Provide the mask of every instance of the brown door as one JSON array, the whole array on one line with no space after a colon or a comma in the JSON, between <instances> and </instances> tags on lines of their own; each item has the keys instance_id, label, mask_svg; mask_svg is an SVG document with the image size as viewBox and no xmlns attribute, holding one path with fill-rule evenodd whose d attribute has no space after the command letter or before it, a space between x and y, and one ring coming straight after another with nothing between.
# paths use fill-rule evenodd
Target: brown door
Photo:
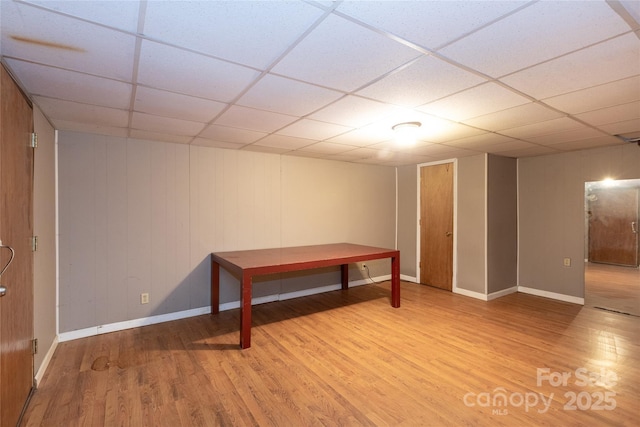
<instances>
[{"instance_id":1,"label":"brown door","mask_svg":"<svg viewBox=\"0 0 640 427\"><path fill-rule=\"evenodd\" d=\"M451 291L452 287L453 259L453 162L445 164L423 167L420 170L420 283Z\"/></svg>"},{"instance_id":2,"label":"brown door","mask_svg":"<svg viewBox=\"0 0 640 427\"><path fill-rule=\"evenodd\" d=\"M631 266L638 266L638 188L611 188L609 189L593 189L588 196L589 210L589 261L593 262Z\"/></svg>"},{"instance_id":3,"label":"brown door","mask_svg":"<svg viewBox=\"0 0 640 427\"><path fill-rule=\"evenodd\" d=\"M29 145L33 127L31 107L5 69L0 66L0 235L3 244L12 247L16 253L14 259L0 278L0 283L6 290L6 294L0 297L0 426L15 426L28 399L33 385L33 354L32 350L33 328L33 256L31 242L33 231L32 221L33 189L33 149ZM0 248L0 271L9 260L11 252L6 248Z\"/></svg>"}]
</instances>

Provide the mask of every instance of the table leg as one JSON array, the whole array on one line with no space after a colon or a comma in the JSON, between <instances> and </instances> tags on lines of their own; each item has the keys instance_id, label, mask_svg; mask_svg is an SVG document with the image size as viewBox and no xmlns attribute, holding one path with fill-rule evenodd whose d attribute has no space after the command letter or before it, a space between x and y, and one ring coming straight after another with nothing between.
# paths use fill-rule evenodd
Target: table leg
<instances>
[{"instance_id":1,"label":"table leg","mask_svg":"<svg viewBox=\"0 0 640 427\"><path fill-rule=\"evenodd\" d=\"M211 269L211 313L215 314L219 313L219 286L220 280L219 276L220 272L220 267L218 263L214 261L212 256Z\"/></svg>"},{"instance_id":2,"label":"table leg","mask_svg":"<svg viewBox=\"0 0 640 427\"><path fill-rule=\"evenodd\" d=\"M400 307L400 257L399 252L396 257L392 257L391 262L392 277L391 280L391 303L392 307L396 308Z\"/></svg>"},{"instance_id":3,"label":"table leg","mask_svg":"<svg viewBox=\"0 0 640 427\"><path fill-rule=\"evenodd\" d=\"M348 288L349 277L348 270L349 265L347 264L341 264L341 276L342 290L347 290Z\"/></svg>"},{"instance_id":4,"label":"table leg","mask_svg":"<svg viewBox=\"0 0 640 427\"><path fill-rule=\"evenodd\" d=\"M240 320L240 346L243 350L251 346L251 324L252 322L251 317L252 289L252 276L243 272L241 282L241 299L240 303L241 307Z\"/></svg>"}]
</instances>

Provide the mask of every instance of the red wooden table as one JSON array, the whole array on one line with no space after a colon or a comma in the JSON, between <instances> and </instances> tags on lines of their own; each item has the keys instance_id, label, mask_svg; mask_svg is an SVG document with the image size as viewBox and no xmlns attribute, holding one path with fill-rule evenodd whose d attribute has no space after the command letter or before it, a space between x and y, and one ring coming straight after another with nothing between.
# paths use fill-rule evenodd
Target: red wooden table
<instances>
[{"instance_id":1,"label":"red wooden table","mask_svg":"<svg viewBox=\"0 0 640 427\"><path fill-rule=\"evenodd\" d=\"M251 344L251 321L252 277L256 275L260 275L309 269L340 265L342 289L348 289L348 264L362 261L391 258L391 307L400 307L400 254L398 250L344 243L320 245L226 252L211 253L211 300L212 314L217 314L219 310L219 275L221 266L240 279L241 289L240 309L241 307L240 346L244 349L249 348Z\"/></svg>"}]
</instances>

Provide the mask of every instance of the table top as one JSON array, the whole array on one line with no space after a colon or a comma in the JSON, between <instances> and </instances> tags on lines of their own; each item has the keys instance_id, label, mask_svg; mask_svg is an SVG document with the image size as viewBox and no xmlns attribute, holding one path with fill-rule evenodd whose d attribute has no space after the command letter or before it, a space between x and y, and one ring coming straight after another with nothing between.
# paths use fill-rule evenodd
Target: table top
<instances>
[{"instance_id":1,"label":"table top","mask_svg":"<svg viewBox=\"0 0 640 427\"><path fill-rule=\"evenodd\" d=\"M375 258L384 258L396 256L399 252L395 249L391 249L346 243L330 244L250 250L212 253L213 259L227 266L233 266L243 270L262 269L277 266L298 266L302 269L353 262Z\"/></svg>"}]
</instances>

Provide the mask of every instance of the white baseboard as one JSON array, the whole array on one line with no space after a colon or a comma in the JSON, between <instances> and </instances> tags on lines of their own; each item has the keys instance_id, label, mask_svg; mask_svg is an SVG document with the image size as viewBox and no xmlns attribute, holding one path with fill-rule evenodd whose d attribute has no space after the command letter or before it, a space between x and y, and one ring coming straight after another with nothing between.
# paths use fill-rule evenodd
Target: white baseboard
<instances>
[{"instance_id":1,"label":"white baseboard","mask_svg":"<svg viewBox=\"0 0 640 427\"><path fill-rule=\"evenodd\" d=\"M518 292L518 288L517 286L513 286L513 287L502 290L488 294L487 297L487 301L495 299L514 293Z\"/></svg>"},{"instance_id":2,"label":"white baseboard","mask_svg":"<svg viewBox=\"0 0 640 427\"><path fill-rule=\"evenodd\" d=\"M520 292L529 294L548 298L562 301L582 305L584 305L584 298L581 298L562 294L540 290L526 287L522 286L518 286L517 290Z\"/></svg>"},{"instance_id":3,"label":"white baseboard","mask_svg":"<svg viewBox=\"0 0 640 427\"><path fill-rule=\"evenodd\" d=\"M482 293L468 290L456 287L456 288L451 289L453 293L462 295L485 301L489 300L488 299L487 295Z\"/></svg>"},{"instance_id":4,"label":"white baseboard","mask_svg":"<svg viewBox=\"0 0 640 427\"><path fill-rule=\"evenodd\" d=\"M62 333L58 335L59 342L63 342L97 335L112 332L170 321L202 315L211 313L211 307L207 306L194 309L119 322ZM252 299L252 305L256 305L271 302L301 297L341 289L341 284L336 284L286 293L260 297ZM220 311L222 311L240 308L240 301L233 301L220 305ZM349 287L364 285L371 282L367 279L360 279L349 282ZM374 281L382 281L389 280L391 276L387 275L373 278Z\"/></svg>"},{"instance_id":5,"label":"white baseboard","mask_svg":"<svg viewBox=\"0 0 640 427\"><path fill-rule=\"evenodd\" d=\"M148 317L119 322L62 333L59 334L59 341L63 342L86 337L112 332L149 325L196 316L211 313L211 306L197 308L178 312L164 314Z\"/></svg>"},{"instance_id":6,"label":"white baseboard","mask_svg":"<svg viewBox=\"0 0 640 427\"><path fill-rule=\"evenodd\" d=\"M517 292L518 288L515 286L510 288L509 288L488 294L485 294L460 288L454 288L452 293L454 293L474 298L484 301L489 301Z\"/></svg>"},{"instance_id":7,"label":"white baseboard","mask_svg":"<svg viewBox=\"0 0 640 427\"><path fill-rule=\"evenodd\" d=\"M52 343L44 357L34 377L34 387L37 389L44 376L45 373L56 349L59 341L58 336L54 337L54 338Z\"/></svg>"}]
</instances>

